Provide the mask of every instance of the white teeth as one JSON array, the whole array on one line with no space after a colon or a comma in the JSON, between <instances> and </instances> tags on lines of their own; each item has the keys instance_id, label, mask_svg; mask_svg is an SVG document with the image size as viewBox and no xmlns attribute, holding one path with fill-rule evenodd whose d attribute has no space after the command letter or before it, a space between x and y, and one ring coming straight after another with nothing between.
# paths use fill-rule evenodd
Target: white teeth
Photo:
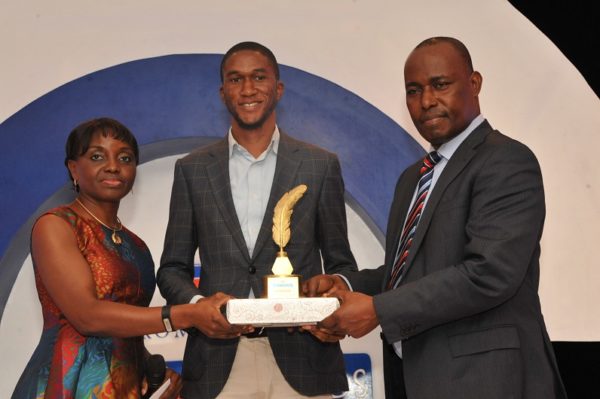
<instances>
[{"instance_id":1,"label":"white teeth","mask_svg":"<svg viewBox=\"0 0 600 399\"><path fill-rule=\"evenodd\" d=\"M250 103L242 104L243 107L252 107L257 105L258 103L256 102L252 102L254 103Z\"/></svg>"}]
</instances>

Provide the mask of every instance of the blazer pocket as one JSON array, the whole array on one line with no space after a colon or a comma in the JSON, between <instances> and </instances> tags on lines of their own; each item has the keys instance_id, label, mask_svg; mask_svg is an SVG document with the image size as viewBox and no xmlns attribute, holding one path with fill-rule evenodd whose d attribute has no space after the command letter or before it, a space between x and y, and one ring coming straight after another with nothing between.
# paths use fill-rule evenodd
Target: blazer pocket
<instances>
[{"instance_id":1,"label":"blazer pocket","mask_svg":"<svg viewBox=\"0 0 600 399\"><path fill-rule=\"evenodd\" d=\"M502 349L520 349L520 341L517 329L513 326L500 326L494 328L455 335L449 337L449 345L452 357L458 357Z\"/></svg>"},{"instance_id":2,"label":"blazer pocket","mask_svg":"<svg viewBox=\"0 0 600 399\"><path fill-rule=\"evenodd\" d=\"M523 399L523 381L524 371L518 331L515 326L507 325L504 326L494 326L484 330L473 331L448 337L452 358L448 365L448 371L451 382L448 386L448 398L465 398L506 399Z\"/></svg>"}]
</instances>

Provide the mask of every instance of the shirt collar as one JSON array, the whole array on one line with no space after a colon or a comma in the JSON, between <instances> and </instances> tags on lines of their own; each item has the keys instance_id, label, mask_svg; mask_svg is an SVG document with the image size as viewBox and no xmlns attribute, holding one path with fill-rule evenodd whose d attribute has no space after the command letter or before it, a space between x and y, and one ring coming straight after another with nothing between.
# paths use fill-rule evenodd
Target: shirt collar
<instances>
[{"instance_id":1,"label":"shirt collar","mask_svg":"<svg viewBox=\"0 0 600 399\"><path fill-rule=\"evenodd\" d=\"M474 118L467 128L462 132L447 142L441 145L436 151L441 155L444 159L449 160L460 145L485 119L480 113L476 118ZM430 147L429 152L436 150L430 145Z\"/></svg>"},{"instance_id":2,"label":"shirt collar","mask_svg":"<svg viewBox=\"0 0 600 399\"><path fill-rule=\"evenodd\" d=\"M269 146L267 148L258 158L262 158L264 154L268 153L272 149L275 155L277 155L280 138L280 132L276 124ZM245 148L237 142L232 133L231 126L228 132L228 141L229 157L231 158L235 148L239 151L248 152Z\"/></svg>"}]
</instances>

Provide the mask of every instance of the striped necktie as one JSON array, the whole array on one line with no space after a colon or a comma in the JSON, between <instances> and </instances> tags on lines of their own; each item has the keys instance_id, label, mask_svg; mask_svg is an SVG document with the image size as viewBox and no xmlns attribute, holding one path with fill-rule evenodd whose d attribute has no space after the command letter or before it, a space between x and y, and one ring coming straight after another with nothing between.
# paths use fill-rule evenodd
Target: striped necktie
<instances>
[{"instance_id":1,"label":"striped necktie","mask_svg":"<svg viewBox=\"0 0 600 399\"><path fill-rule=\"evenodd\" d=\"M424 158L422 166L420 170L420 177L417 188L416 198L408 214L401 236L390 279L387 285L387 289L396 288L399 283L404 272L404 268L415 233L419 221L422 214L431 183L433 174L433 168L442 158L436 151L432 151Z\"/></svg>"}]
</instances>

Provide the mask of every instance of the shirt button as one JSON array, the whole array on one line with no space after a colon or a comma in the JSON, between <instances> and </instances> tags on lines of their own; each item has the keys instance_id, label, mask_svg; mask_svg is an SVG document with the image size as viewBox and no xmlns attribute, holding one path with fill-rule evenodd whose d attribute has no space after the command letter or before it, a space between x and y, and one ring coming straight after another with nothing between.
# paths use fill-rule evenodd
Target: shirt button
<instances>
[{"instance_id":1,"label":"shirt button","mask_svg":"<svg viewBox=\"0 0 600 399\"><path fill-rule=\"evenodd\" d=\"M248 268L248 272L251 274L255 274L256 272L256 267L252 266L249 266Z\"/></svg>"}]
</instances>

